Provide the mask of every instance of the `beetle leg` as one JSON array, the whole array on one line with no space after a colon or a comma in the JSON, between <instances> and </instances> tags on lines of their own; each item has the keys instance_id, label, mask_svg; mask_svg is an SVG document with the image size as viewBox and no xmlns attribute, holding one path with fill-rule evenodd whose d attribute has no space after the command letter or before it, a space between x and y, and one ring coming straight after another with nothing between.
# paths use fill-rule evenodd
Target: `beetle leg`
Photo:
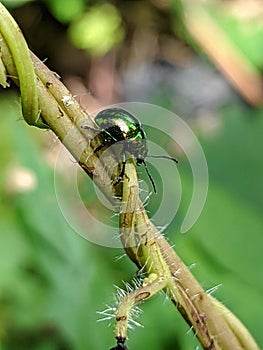
<instances>
[{"instance_id":1,"label":"beetle leg","mask_svg":"<svg viewBox=\"0 0 263 350\"><path fill-rule=\"evenodd\" d=\"M97 147L96 147L94 151L95 153L100 151L101 149L105 147L105 145L103 144L101 144Z\"/></svg>"},{"instance_id":2,"label":"beetle leg","mask_svg":"<svg viewBox=\"0 0 263 350\"><path fill-rule=\"evenodd\" d=\"M113 185L116 185L120 183L120 182L123 178L125 174L125 170L126 160L125 152L123 150L121 154L122 164L122 168L121 172L118 177L114 180Z\"/></svg>"}]
</instances>

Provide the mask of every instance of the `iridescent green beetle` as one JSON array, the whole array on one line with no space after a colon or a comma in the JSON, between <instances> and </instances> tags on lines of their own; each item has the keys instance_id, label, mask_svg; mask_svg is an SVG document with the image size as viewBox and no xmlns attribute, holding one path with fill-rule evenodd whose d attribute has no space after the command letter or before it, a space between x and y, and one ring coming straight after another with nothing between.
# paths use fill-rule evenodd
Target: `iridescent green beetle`
<instances>
[{"instance_id":1,"label":"iridescent green beetle","mask_svg":"<svg viewBox=\"0 0 263 350\"><path fill-rule=\"evenodd\" d=\"M111 108L100 111L95 118L95 122L99 129L92 128L88 126L82 126L82 128L90 130L100 135L105 142L95 149L95 153L106 146L112 145L118 142L122 144L121 158L122 160L122 169L120 174L114 182L114 185L118 184L122 179L125 173L126 156L126 152L130 153L136 160L137 165L143 164L153 187L154 192L156 193L156 187L153 179L148 170L145 160L146 157L163 158L171 160L177 163L178 162L175 158L164 156L149 156L148 154L147 139L146 134L137 118L135 118L132 114L121 108Z\"/></svg>"}]
</instances>

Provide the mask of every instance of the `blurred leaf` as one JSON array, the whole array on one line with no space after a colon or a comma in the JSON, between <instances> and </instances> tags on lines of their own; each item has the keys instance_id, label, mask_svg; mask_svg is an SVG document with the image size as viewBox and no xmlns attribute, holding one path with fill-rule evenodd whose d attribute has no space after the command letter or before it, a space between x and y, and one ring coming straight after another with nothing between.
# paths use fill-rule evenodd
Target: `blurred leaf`
<instances>
[{"instance_id":1,"label":"blurred leaf","mask_svg":"<svg viewBox=\"0 0 263 350\"><path fill-rule=\"evenodd\" d=\"M63 23L68 23L72 21L76 16L83 12L85 8L86 2L85 0L58 0L54 1L50 0L47 0L48 5L52 13L56 19Z\"/></svg>"},{"instance_id":2,"label":"blurred leaf","mask_svg":"<svg viewBox=\"0 0 263 350\"><path fill-rule=\"evenodd\" d=\"M234 16L230 12L224 11L218 6L217 7L215 2L211 7L211 3L206 7L211 16L225 32L228 36L253 64L254 65L261 69L263 68L263 59L262 55L263 49L263 31L262 18L258 17L257 19L251 20ZM246 5L249 7L249 4Z\"/></svg>"},{"instance_id":3,"label":"blurred leaf","mask_svg":"<svg viewBox=\"0 0 263 350\"><path fill-rule=\"evenodd\" d=\"M88 12L84 13L81 17L76 19L69 28L69 35L74 45L78 48L86 50L95 55L102 55L109 51L115 45L122 41L124 35L124 31L121 22L121 18L119 12L113 5L106 3L107 4L98 5L90 8Z\"/></svg>"},{"instance_id":4,"label":"blurred leaf","mask_svg":"<svg viewBox=\"0 0 263 350\"><path fill-rule=\"evenodd\" d=\"M27 3L34 1L32 0L2 0L3 5L7 7L8 8L13 8L22 6Z\"/></svg>"}]
</instances>

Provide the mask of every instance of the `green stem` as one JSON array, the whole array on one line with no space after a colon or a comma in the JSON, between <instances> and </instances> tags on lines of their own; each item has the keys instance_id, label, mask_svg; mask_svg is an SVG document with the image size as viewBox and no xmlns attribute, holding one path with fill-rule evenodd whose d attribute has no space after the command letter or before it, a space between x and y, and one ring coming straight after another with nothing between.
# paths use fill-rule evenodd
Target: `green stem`
<instances>
[{"instance_id":1,"label":"green stem","mask_svg":"<svg viewBox=\"0 0 263 350\"><path fill-rule=\"evenodd\" d=\"M139 198L137 175L134 163L130 159L126 165L126 175L123 180L122 205L120 215L120 231L122 242L129 257L149 278L144 280L143 287L132 292L121 301L117 311L115 334L116 339L126 338L127 330L127 321L129 317L131 306L135 305L137 296L143 295L147 299L163 288L184 318L193 329L204 349L217 350L260 350L252 337L242 323L222 304L210 295L206 293L162 235L155 227L149 219Z\"/></svg>"},{"instance_id":2,"label":"green stem","mask_svg":"<svg viewBox=\"0 0 263 350\"><path fill-rule=\"evenodd\" d=\"M9 13L0 2L0 31L4 39L7 43L17 71L21 94L23 115L28 124L33 125L37 125L40 127L47 127L39 118L38 97L36 81L36 78L32 62L26 42L20 29L17 24Z\"/></svg>"}]
</instances>

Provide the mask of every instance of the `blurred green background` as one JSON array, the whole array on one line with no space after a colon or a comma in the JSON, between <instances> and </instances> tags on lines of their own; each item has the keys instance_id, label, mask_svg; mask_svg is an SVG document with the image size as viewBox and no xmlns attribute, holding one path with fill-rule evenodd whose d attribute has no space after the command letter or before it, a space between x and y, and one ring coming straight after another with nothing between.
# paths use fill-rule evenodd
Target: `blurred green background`
<instances>
[{"instance_id":1,"label":"blurred green background","mask_svg":"<svg viewBox=\"0 0 263 350\"><path fill-rule=\"evenodd\" d=\"M246 82L235 88L222 72L228 71L228 61L221 62L225 69L216 69L211 53L190 32L185 20L187 2L154 0L150 1L116 1L112 2L73 0L43 1L2 1L12 13L22 29L31 49L42 59L48 58L46 64L59 75L88 111L93 111L100 106L123 101L142 101L156 104L172 110L186 120L198 137L206 155L209 171L209 192L203 212L198 221L187 234L180 234L178 228L190 199L192 187L191 173L183 154L178 155L183 194L177 217L165 232L178 253L187 265L196 264L193 273L206 290L221 285L214 295L231 309L248 328L262 348L263 278L262 268L263 226L263 164L262 160L263 140L263 117L262 100L245 96ZM127 258L116 259L123 254L122 250L98 246L83 239L70 228L60 211L55 196L53 173L55 153L58 142L51 133L27 126L22 119L19 97L14 86L10 89L0 89L0 189L1 193L0 212L0 350L57 350L108 349L114 345L113 328L108 326L108 322L96 322L100 317L96 312L105 309L107 304L114 305L115 285L123 287L122 281L131 281L137 269ZM261 80L263 68L263 8L258 1L211 1L203 8L238 50L246 56L247 62ZM198 343L172 304L161 294L141 305L144 312L138 321L145 326L130 332L128 346L132 349L195 349ZM89 179L82 179L80 184L85 192L86 205L97 215L109 215L101 211ZM219 37L214 41L225 49ZM173 168L169 167L171 179L174 175ZM157 188L162 187L157 177ZM63 182L63 170L60 175Z\"/></svg>"}]
</instances>

